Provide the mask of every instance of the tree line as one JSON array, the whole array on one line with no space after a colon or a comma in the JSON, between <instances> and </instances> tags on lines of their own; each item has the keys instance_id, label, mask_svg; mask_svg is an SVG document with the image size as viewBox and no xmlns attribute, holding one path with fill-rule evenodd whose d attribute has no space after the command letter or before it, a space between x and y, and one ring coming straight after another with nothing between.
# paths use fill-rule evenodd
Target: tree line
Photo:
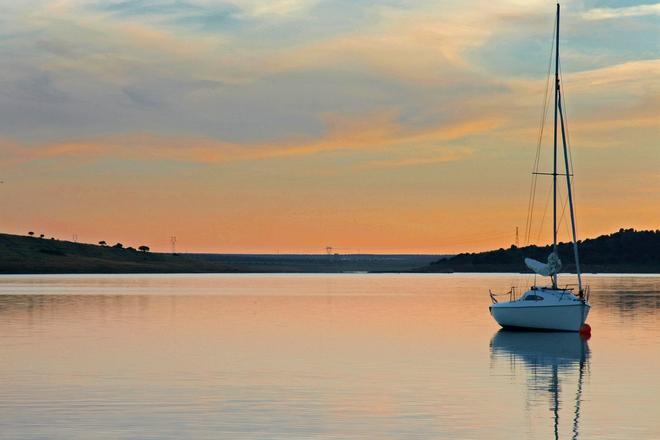
<instances>
[{"instance_id":1,"label":"tree line","mask_svg":"<svg viewBox=\"0 0 660 440\"><path fill-rule=\"evenodd\" d=\"M116 244L111 247L117 249L123 249L131 251L135 251L136 249L130 246L125 248L122 243L117 242ZM137 248L138 251L145 253L150 251L150 246L142 245ZM106 241L102 240L97 243L102 247L110 247ZM35 237L35 231L29 231L27 236ZM41 234L37 237L44 240L45 234ZM55 240L55 238L51 236L50 240Z\"/></svg>"}]
</instances>

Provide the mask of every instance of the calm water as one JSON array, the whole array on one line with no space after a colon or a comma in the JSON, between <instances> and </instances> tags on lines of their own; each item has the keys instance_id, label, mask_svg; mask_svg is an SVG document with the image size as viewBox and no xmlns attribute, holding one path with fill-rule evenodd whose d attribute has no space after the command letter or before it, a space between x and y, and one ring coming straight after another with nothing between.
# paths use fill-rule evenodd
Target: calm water
<instances>
[{"instance_id":1,"label":"calm water","mask_svg":"<svg viewBox=\"0 0 660 440\"><path fill-rule=\"evenodd\" d=\"M526 281L519 275L142 275L134 276L2 276L0 280L0 439L399 439L518 439L660 439L660 276L590 276L593 337L585 342L576 334L500 332L488 313L488 288L503 290Z\"/></svg>"}]
</instances>

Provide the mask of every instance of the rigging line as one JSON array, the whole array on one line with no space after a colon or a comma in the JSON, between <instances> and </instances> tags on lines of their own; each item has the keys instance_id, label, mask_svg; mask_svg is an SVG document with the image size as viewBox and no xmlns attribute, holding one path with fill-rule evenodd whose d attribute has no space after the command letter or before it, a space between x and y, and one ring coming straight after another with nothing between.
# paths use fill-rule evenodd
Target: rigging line
<instances>
[{"instance_id":1,"label":"rigging line","mask_svg":"<svg viewBox=\"0 0 660 440\"><path fill-rule=\"evenodd\" d=\"M547 116L549 99L549 92L550 76L554 51L554 41L556 30L556 20L555 22L550 47L551 48L548 63L548 67L546 75L546 79L543 108L540 121L539 122L539 135L536 152L534 166L534 172L537 173L540 161L540 155L545 123ZM534 208L536 195L536 191L538 183L538 174L532 174L532 184L530 188L530 197L528 205L528 214L526 224L526 233L525 240L526 244L529 244L532 229Z\"/></svg>"},{"instance_id":2,"label":"rigging line","mask_svg":"<svg viewBox=\"0 0 660 440\"><path fill-rule=\"evenodd\" d=\"M532 177L527 205L527 212L525 222L525 229L523 237L523 244L528 245L530 240L534 211L534 207L536 195L536 191L538 180L538 175L537 175L540 158L541 144L543 136L543 129L547 113L548 93L550 78L550 71L552 64L552 55L553 47L551 43L550 48L550 58L548 61L548 71L546 75L545 90L543 98L543 106L541 110L541 117L539 123L539 138L536 147Z\"/></svg>"},{"instance_id":3,"label":"rigging line","mask_svg":"<svg viewBox=\"0 0 660 440\"><path fill-rule=\"evenodd\" d=\"M553 188L549 185L544 209L539 228L536 242L539 243L541 238L541 235L543 231L543 226L546 215L548 208L550 197L552 193L551 189Z\"/></svg>"},{"instance_id":4,"label":"rigging line","mask_svg":"<svg viewBox=\"0 0 660 440\"><path fill-rule=\"evenodd\" d=\"M534 173L538 172L540 157L541 146L543 137L545 121L547 117L549 98L549 92L550 76L554 51L554 41L557 28L557 23L555 19L552 38L550 45L551 49L549 57L545 88L543 108L540 122L539 135L535 157L534 166ZM525 236L524 241L528 246L530 238L533 220L533 214L535 202L538 177L538 174L532 174L532 182L530 188L530 193L528 201L528 207L525 228Z\"/></svg>"},{"instance_id":5,"label":"rigging line","mask_svg":"<svg viewBox=\"0 0 660 440\"><path fill-rule=\"evenodd\" d=\"M562 224L568 200L568 198L564 199L561 193L559 193L559 196L562 204L562 208L560 217L557 226L557 233L559 233L559 230ZM570 233L568 229L568 223L565 223L566 230L567 236L571 237L570 236Z\"/></svg>"},{"instance_id":6,"label":"rigging line","mask_svg":"<svg viewBox=\"0 0 660 440\"><path fill-rule=\"evenodd\" d=\"M565 216L566 208L568 205L568 197L564 198L564 194L560 191L558 191L558 195L560 202L562 206L561 213L557 223L557 229L556 231L558 235L562 224L563 224L565 228L565 232L567 237L572 237L569 228L569 222L563 222ZM540 238L540 233L539 236Z\"/></svg>"},{"instance_id":7,"label":"rigging line","mask_svg":"<svg viewBox=\"0 0 660 440\"><path fill-rule=\"evenodd\" d=\"M567 170L567 174L574 174L573 156L570 138L570 130L568 124L568 115L564 89L563 86L563 74L561 68L561 60L559 64L561 99L562 99L563 122L565 126L566 142L570 167L570 171ZM577 214L576 204L574 203L573 205L575 233L577 238L578 235ZM570 183L573 196L574 201L575 199L575 178L570 179Z\"/></svg>"},{"instance_id":8,"label":"rigging line","mask_svg":"<svg viewBox=\"0 0 660 440\"><path fill-rule=\"evenodd\" d=\"M565 98L566 96L563 85L563 74L561 69L562 65L560 60L559 64L560 84L562 107L564 118L563 117L565 127L566 139L566 143L568 147L569 154L570 170L566 173L573 173L574 166L573 166L571 146L570 136L570 132L568 124L568 116L566 99Z\"/></svg>"}]
</instances>

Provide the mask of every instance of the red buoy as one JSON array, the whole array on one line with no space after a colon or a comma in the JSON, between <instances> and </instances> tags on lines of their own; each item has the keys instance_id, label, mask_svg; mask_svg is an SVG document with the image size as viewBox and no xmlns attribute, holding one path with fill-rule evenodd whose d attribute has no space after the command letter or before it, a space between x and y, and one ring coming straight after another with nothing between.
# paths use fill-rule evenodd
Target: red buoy
<instances>
[{"instance_id":1,"label":"red buoy","mask_svg":"<svg viewBox=\"0 0 660 440\"><path fill-rule=\"evenodd\" d=\"M586 324L583 324L579 331L580 334L587 336L587 335L590 336L591 334L591 329L590 325L585 323Z\"/></svg>"}]
</instances>

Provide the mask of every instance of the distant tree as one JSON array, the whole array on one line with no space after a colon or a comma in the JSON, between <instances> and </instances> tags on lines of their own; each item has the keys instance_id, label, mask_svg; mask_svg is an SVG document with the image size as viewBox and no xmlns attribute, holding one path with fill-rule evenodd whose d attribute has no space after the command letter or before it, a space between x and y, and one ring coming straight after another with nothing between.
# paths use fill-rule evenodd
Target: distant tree
<instances>
[{"instance_id":1,"label":"distant tree","mask_svg":"<svg viewBox=\"0 0 660 440\"><path fill-rule=\"evenodd\" d=\"M131 251L136 251L136 249L132 247L131 248L130 246L126 248L126 250Z\"/></svg>"},{"instance_id":2,"label":"distant tree","mask_svg":"<svg viewBox=\"0 0 660 440\"><path fill-rule=\"evenodd\" d=\"M143 245L138 248L138 249L143 252L149 252L150 248L147 246Z\"/></svg>"},{"instance_id":3,"label":"distant tree","mask_svg":"<svg viewBox=\"0 0 660 440\"><path fill-rule=\"evenodd\" d=\"M103 240L101 241L100 241L97 243L101 246L107 246L107 242Z\"/></svg>"},{"instance_id":4,"label":"distant tree","mask_svg":"<svg viewBox=\"0 0 660 440\"><path fill-rule=\"evenodd\" d=\"M46 236L44 234L40 234L39 238L43 238L42 239Z\"/></svg>"},{"instance_id":5,"label":"distant tree","mask_svg":"<svg viewBox=\"0 0 660 440\"><path fill-rule=\"evenodd\" d=\"M30 236L34 236L35 233L33 231L29 231L28 234Z\"/></svg>"},{"instance_id":6,"label":"distant tree","mask_svg":"<svg viewBox=\"0 0 660 440\"><path fill-rule=\"evenodd\" d=\"M112 247L115 248L121 249L123 248L123 244L119 243L117 243Z\"/></svg>"}]
</instances>

